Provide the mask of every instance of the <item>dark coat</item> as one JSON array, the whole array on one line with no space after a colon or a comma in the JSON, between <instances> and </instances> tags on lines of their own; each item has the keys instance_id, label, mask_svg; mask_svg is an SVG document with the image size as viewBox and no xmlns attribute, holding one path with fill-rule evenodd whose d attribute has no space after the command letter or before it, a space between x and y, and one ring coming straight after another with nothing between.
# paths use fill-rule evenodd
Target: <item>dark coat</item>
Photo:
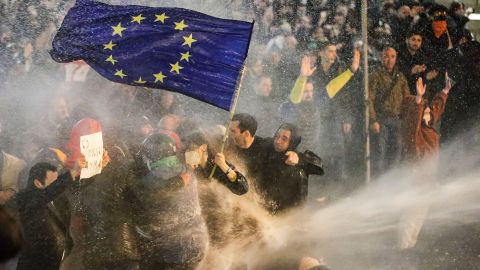
<instances>
[{"instance_id":1,"label":"dark coat","mask_svg":"<svg viewBox=\"0 0 480 270\"><path fill-rule=\"evenodd\" d=\"M197 189L197 182L194 176L187 174L184 165L179 162L178 166L166 167L159 167L154 169L141 179L141 187L139 195L141 199L142 213L139 222L139 229L142 241L142 259L143 267L147 269L177 269L176 267L196 266L203 258L208 244L208 233L201 213ZM189 181L184 181L180 174L185 174L184 177L191 177Z\"/></svg>"},{"instance_id":2,"label":"dark coat","mask_svg":"<svg viewBox=\"0 0 480 270\"><path fill-rule=\"evenodd\" d=\"M111 265L120 261L135 261L139 260L139 255L137 247L137 240L134 226L135 216L138 211L138 200L133 193L136 188L136 182L130 170L131 161L121 148L115 146L108 149L109 154L112 160L102 171L102 173L85 180L90 185L81 187L79 195L73 194L73 204L77 213L83 218L85 226L85 237L86 245L84 261L87 269L98 269L100 266ZM79 200L79 206L75 200L76 195Z\"/></svg>"},{"instance_id":3,"label":"dark coat","mask_svg":"<svg viewBox=\"0 0 480 270\"><path fill-rule=\"evenodd\" d=\"M72 179L69 172L62 175L53 183L45 189L40 189L30 186L16 195L16 202L23 230L24 240L17 267L18 270L33 270L38 269L40 270L59 269L62 256L65 246L65 226L62 222L52 202L58 197L71 185Z\"/></svg>"}]
</instances>

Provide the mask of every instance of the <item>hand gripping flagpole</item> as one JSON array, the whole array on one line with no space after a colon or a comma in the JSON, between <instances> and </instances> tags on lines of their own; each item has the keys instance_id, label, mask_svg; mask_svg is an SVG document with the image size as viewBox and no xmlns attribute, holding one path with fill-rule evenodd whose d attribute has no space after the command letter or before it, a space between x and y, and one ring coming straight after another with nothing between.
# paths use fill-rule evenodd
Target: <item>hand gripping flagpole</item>
<instances>
[{"instance_id":1,"label":"hand gripping flagpole","mask_svg":"<svg viewBox=\"0 0 480 270\"><path fill-rule=\"evenodd\" d=\"M231 124L236 108L241 88L247 68L244 63L241 73L240 78L238 82L231 105L229 118L227 123L225 132L223 137L221 146L220 151L220 153L223 153L228 137L229 128ZM209 176L210 180L213 176L217 167L217 165L215 164Z\"/></svg>"}]
</instances>

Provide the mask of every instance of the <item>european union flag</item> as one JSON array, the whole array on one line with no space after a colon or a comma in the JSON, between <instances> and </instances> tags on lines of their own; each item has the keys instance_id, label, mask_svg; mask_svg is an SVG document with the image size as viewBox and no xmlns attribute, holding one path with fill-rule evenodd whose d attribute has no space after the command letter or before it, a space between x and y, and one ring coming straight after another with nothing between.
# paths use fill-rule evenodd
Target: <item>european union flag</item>
<instances>
[{"instance_id":1,"label":"european union flag","mask_svg":"<svg viewBox=\"0 0 480 270\"><path fill-rule=\"evenodd\" d=\"M124 6L111 5L87 0L77 0L76 5L70 9L53 41L52 58L58 62L67 62L83 59L94 69L107 79L120 83L175 91L224 109L228 110L235 90L237 80L247 54L254 23L216 18L194 11L178 8L158 8L132 5Z\"/></svg>"}]
</instances>

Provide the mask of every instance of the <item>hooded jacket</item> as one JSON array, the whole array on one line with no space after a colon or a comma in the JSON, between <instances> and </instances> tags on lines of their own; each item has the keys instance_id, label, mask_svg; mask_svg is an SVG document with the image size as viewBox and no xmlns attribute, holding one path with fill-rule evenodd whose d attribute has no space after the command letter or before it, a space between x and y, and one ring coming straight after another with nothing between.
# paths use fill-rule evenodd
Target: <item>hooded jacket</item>
<instances>
[{"instance_id":1,"label":"hooded jacket","mask_svg":"<svg viewBox=\"0 0 480 270\"><path fill-rule=\"evenodd\" d=\"M257 179L256 186L259 192L263 196L265 208L271 213L274 214L302 204L306 200L308 193L308 176L311 174L323 174L323 170L320 158L314 160L311 151L305 151L309 154L299 154L299 163L294 166L285 164L287 157L284 155L289 151L295 151L302 140L295 125L289 124L282 124L279 128L276 133L281 129L287 129L291 131L291 138L288 149L283 152L276 152L273 143L268 147L266 157L263 163L262 177Z\"/></svg>"}]
</instances>

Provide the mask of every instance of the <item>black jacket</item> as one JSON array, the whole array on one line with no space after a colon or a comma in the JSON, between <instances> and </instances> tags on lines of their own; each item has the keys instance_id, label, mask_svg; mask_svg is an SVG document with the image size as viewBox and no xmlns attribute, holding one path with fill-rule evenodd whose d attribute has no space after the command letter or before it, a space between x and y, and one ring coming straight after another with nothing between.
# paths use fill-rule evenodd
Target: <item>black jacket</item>
<instances>
[{"instance_id":1,"label":"black jacket","mask_svg":"<svg viewBox=\"0 0 480 270\"><path fill-rule=\"evenodd\" d=\"M237 171L233 165L227 162L228 166L229 166L236 172L237 178L235 182L230 181L227 175L224 173L217 167L214 173L213 178L223 185L224 185L233 193L237 195L242 195L248 192L248 183L245 177L241 173ZM200 179L208 181L208 178L214 166L213 160L209 158L207 164L205 168L197 167L196 174L199 180Z\"/></svg>"},{"instance_id":2,"label":"black jacket","mask_svg":"<svg viewBox=\"0 0 480 270\"><path fill-rule=\"evenodd\" d=\"M259 193L263 196L265 208L271 213L274 214L305 203L308 193L308 176L311 174L323 175L323 169L320 158L308 150L303 153L298 153L299 157L299 163L294 166L285 164L286 157L284 152L276 152L272 146L268 151L268 155L266 159L263 163L263 174L259 181L256 182Z\"/></svg>"},{"instance_id":3,"label":"black jacket","mask_svg":"<svg viewBox=\"0 0 480 270\"><path fill-rule=\"evenodd\" d=\"M69 172L63 174L53 183L45 189L40 189L30 186L16 195L16 202L21 222L24 235L24 241L17 267L18 270L33 270L37 269L42 270L55 269L59 269L60 264L65 245L65 226L60 217L52 202L58 197L71 185L72 179Z\"/></svg>"},{"instance_id":4,"label":"black jacket","mask_svg":"<svg viewBox=\"0 0 480 270\"><path fill-rule=\"evenodd\" d=\"M323 167L321 159L311 151L306 151L303 153L297 153L299 157L299 163L294 166L284 164L287 158L286 151L295 151L301 141L301 139L295 126L290 124L284 124L278 129L282 129L282 126L290 127L291 131L291 140L289 143L289 148L283 152L276 152L272 142L266 149L266 157L262 162L262 177L256 180L256 185L259 192L263 196L265 208L272 214L300 205L306 200L308 193L308 176L311 174L323 175Z\"/></svg>"}]
</instances>

